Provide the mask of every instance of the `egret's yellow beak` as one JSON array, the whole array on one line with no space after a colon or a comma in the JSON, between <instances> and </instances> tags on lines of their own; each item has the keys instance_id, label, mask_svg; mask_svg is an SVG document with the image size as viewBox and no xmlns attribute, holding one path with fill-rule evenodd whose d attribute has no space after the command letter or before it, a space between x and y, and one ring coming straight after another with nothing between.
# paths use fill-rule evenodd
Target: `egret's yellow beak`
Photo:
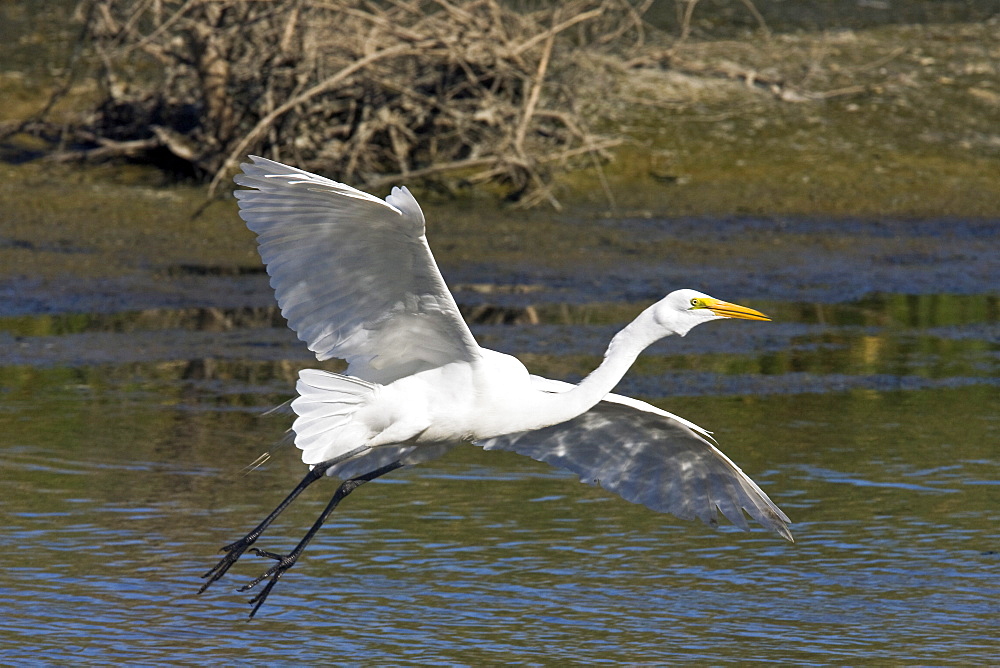
<instances>
[{"instance_id":1,"label":"egret's yellow beak","mask_svg":"<svg viewBox=\"0 0 1000 668\"><path fill-rule=\"evenodd\" d=\"M700 308L706 308L716 315L723 317L765 321L769 321L772 319L760 312L744 306L715 299L703 299Z\"/></svg>"}]
</instances>

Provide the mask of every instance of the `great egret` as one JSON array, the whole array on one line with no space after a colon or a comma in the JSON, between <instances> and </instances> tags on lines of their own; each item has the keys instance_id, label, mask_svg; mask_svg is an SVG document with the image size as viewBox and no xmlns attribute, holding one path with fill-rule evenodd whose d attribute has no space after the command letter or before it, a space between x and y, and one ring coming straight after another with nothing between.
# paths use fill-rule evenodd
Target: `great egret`
<instances>
[{"instance_id":1,"label":"great egret","mask_svg":"<svg viewBox=\"0 0 1000 668\"><path fill-rule=\"evenodd\" d=\"M698 324L721 318L770 320L760 312L687 289L670 292L613 337L600 366L577 385L532 376L516 358L478 346L437 268L427 241L423 212L407 188L394 188L385 200L323 177L254 155L236 178L240 214L256 237L284 318L320 361L336 357L349 362L344 374L303 369L296 386L294 441L310 471L284 501L246 536L222 548L226 555L208 573L199 593L223 576L269 525L307 486L326 475L342 480L331 501L297 546L285 556L253 548L255 554L275 559L276 563L240 591L268 582L250 602L252 618L282 575L291 567L341 499L358 486L398 468L433 459L461 442L472 442L488 450L511 450L574 472L583 482L593 483L652 509L716 525L719 511L739 528L748 529L743 509L760 524L791 541L787 517L750 478L718 449L709 433L696 425L641 401L610 393L643 349L664 336L685 334Z\"/></svg>"}]
</instances>

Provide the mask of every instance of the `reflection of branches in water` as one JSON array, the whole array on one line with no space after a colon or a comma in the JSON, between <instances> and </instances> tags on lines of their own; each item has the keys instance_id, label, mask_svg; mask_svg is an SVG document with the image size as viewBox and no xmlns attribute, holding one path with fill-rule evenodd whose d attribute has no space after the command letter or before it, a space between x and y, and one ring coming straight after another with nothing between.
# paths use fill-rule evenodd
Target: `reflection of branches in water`
<instances>
[{"instance_id":1,"label":"reflection of branches in water","mask_svg":"<svg viewBox=\"0 0 1000 668\"><path fill-rule=\"evenodd\" d=\"M521 13L496 0L394 0L388 3L218 0L151 1L95 0L90 5L86 36L101 65L103 99L83 135L72 138L88 147L66 156L146 155L210 178L214 189L247 153L258 153L354 183L380 183L403 176L429 177L456 170L470 182L490 180L504 184L513 198L528 204L546 200L557 205L548 188L548 172L576 159L597 156L617 142L591 133L577 110L581 102L600 95L580 53L614 43L640 43L644 37L641 17L650 0L575 0Z\"/></svg>"}]
</instances>

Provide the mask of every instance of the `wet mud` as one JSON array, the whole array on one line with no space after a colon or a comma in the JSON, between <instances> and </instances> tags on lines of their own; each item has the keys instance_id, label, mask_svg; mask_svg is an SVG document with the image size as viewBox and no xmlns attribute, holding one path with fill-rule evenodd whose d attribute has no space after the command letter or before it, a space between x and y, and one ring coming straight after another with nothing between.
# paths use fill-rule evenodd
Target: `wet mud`
<instances>
[{"instance_id":1,"label":"wet mud","mask_svg":"<svg viewBox=\"0 0 1000 668\"><path fill-rule=\"evenodd\" d=\"M576 380L596 365L610 336L648 304L674 288L691 287L765 310L775 321L703 327L690 337L660 342L641 358L620 389L644 396L708 394L742 395L912 389L995 383L1000 331L1000 267L995 254L1000 232L991 221L834 221L819 219L696 219L566 221L555 231L578 242L568 257L519 255L519 260L445 264L444 271L481 345L518 355L534 372ZM263 373L290 383L295 370L311 363L311 355L287 327L276 306L265 273L251 266L234 270L186 265L114 278L61 280L56 278L5 281L0 309L0 366L48 368L127 366L138 370L162 363L175 363L176 381L214 374L239 385ZM573 236L584 228L590 237Z\"/></svg>"}]
</instances>

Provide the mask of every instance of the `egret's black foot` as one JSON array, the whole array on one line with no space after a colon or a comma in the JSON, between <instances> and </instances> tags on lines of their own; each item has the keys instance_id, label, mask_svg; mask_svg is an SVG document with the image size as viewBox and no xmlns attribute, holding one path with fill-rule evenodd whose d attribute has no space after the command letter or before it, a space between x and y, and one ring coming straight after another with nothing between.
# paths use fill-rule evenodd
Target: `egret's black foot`
<instances>
[{"instance_id":1,"label":"egret's black foot","mask_svg":"<svg viewBox=\"0 0 1000 668\"><path fill-rule=\"evenodd\" d=\"M402 462L396 461L352 479L342 482L322 513L296 547L287 556L252 548L253 554L276 560L275 564L259 577L238 590L244 593L267 579L261 591L248 602L254 607L249 616L253 617L264 602L272 589L285 572L294 565L300 555L342 499L362 484L403 466ZM275 510L245 537L221 548L226 554L212 569L202 576L209 579L200 589L199 594L223 576L236 561L243 555L274 520L306 487L316 480L322 478L330 467L341 461L351 458L367 450L367 446L362 446L346 454L314 466L298 485Z\"/></svg>"},{"instance_id":2,"label":"egret's black foot","mask_svg":"<svg viewBox=\"0 0 1000 668\"><path fill-rule=\"evenodd\" d=\"M285 572L295 564L300 552L295 550L287 555L283 555L254 548L251 551L256 555L276 560L278 562L251 582L239 589L240 593L248 591L265 580L269 580L262 590L249 600L249 604L254 606L249 616L253 617L264 602L272 589Z\"/></svg>"},{"instance_id":3,"label":"egret's black foot","mask_svg":"<svg viewBox=\"0 0 1000 668\"><path fill-rule=\"evenodd\" d=\"M245 552L256 540L259 535L251 534L221 548L220 551L227 553L215 566L201 577L209 579L199 589L198 594L202 593L211 585L225 575L232 565L236 563Z\"/></svg>"}]
</instances>

